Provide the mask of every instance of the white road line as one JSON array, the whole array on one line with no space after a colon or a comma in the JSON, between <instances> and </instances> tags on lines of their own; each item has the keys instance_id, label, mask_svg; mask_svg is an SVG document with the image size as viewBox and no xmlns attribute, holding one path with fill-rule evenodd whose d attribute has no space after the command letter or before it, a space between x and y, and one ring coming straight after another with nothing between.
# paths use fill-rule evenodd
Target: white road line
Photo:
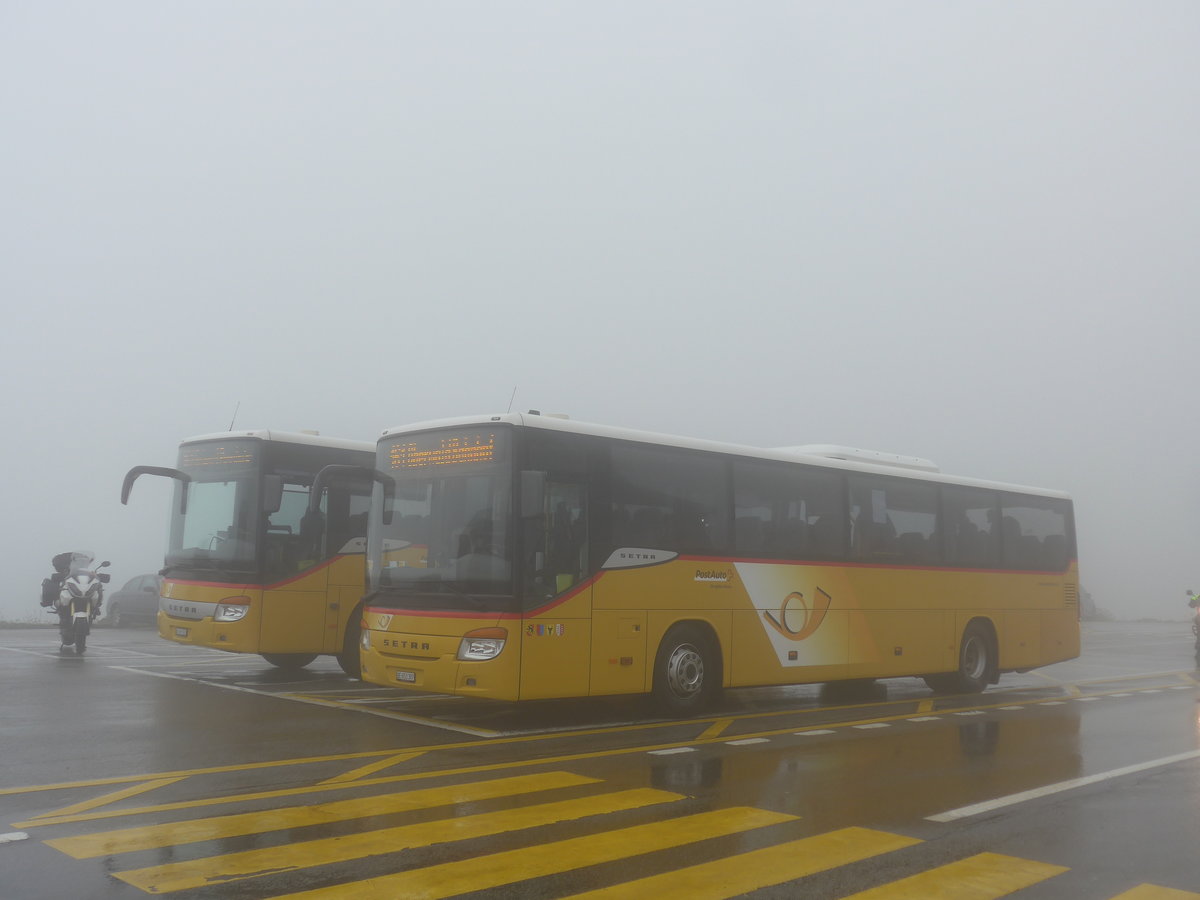
<instances>
[{"instance_id":1,"label":"white road line","mask_svg":"<svg viewBox=\"0 0 1200 900\"><path fill-rule=\"evenodd\" d=\"M329 709L338 709L402 721L479 737L498 737L497 732L420 717L411 716L389 710L379 710L308 698L292 694L277 693L172 674L121 666L111 666L112 669L157 677L183 681L198 685L239 692L286 701L303 703Z\"/></svg>"},{"instance_id":2,"label":"white road line","mask_svg":"<svg viewBox=\"0 0 1200 900\"><path fill-rule=\"evenodd\" d=\"M765 738L749 738L723 742L730 746L741 746L769 742L769 739Z\"/></svg>"},{"instance_id":3,"label":"white road line","mask_svg":"<svg viewBox=\"0 0 1200 900\"><path fill-rule=\"evenodd\" d=\"M0 844L25 840L30 836L24 832L11 832L13 833L0 834Z\"/></svg>"},{"instance_id":4,"label":"white road line","mask_svg":"<svg viewBox=\"0 0 1200 900\"><path fill-rule=\"evenodd\" d=\"M831 729L816 729L814 730L793 733L797 736L808 736L834 734L836 732Z\"/></svg>"},{"instance_id":5,"label":"white road line","mask_svg":"<svg viewBox=\"0 0 1200 900\"><path fill-rule=\"evenodd\" d=\"M696 752L696 748L690 747L681 747L679 748L673 748L658 750L648 751L648 755L669 755Z\"/></svg>"},{"instance_id":6,"label":"white road line","mask_svg":"<svg viewBox=\"0 0 1200 900\"><path fill-rule=\"evenodd\" d=\"M1172 764L1196 759L1200 759L1200 749L1113 770L1013 794L976 804L948 811L937 815L926 817L928 821L949 822L977 815L1057 793Z\"/></svg>"}]
</instances>

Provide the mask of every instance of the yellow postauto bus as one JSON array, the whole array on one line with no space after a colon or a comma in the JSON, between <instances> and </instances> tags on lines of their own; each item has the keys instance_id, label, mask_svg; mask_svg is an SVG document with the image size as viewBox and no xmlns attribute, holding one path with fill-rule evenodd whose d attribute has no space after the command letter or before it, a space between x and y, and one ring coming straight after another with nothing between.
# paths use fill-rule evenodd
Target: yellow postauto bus
<instances>
[{"instance_id":1,"label":"yellow postauto bus","mask_svg":"<svg viewBox=\"0 0 1200 900\"><path fill-rule=\"evenodd\" d=\"M325 479L326 489L309 505L317 475L327 467L374 467L374 445L304 433L252 430L197 436L181 442L177 469L138 465L125 475L121 503L127 503L134 481L142 474L169 477L176 483L158 618L159 635L172 641L234 652L259 654L271 664L284 668L300 668L322 654L334 654L347 675L359 677L358 636L364 580L364 547L371 488L369 480L338 475Z\"/></svg>"},{"instance_id":2,"label":"yellow postauto bus","mask_svg":"<svg viewBox=\"0 0 1200 900\"><path fill-rule=\"evenodd\" d=\"M979 692L1006 671L1023 671L1079 655L1078 581L1072 501L1063 493L940 474L927 460L821 446L770 450L631 431L536 415L505 414L412 425L385 431L377 446L376 475L391 479L389 491L376 491L367 550L368 586L361 639L363 678L374 683L502 700L650 693L667 709L680 714L700 708L721 688L905 676L922 677L937 692Z\"/></svg>"}]
</instances>

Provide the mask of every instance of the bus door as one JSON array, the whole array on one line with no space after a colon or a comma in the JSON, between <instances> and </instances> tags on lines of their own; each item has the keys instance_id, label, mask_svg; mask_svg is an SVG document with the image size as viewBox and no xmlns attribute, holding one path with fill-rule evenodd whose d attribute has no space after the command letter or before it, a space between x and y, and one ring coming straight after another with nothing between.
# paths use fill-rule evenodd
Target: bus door
<instances>
[{"instance_id":1,"label":"bus door","mask_svg":"<svg viewBox=\"0 0 1200 900\"><path fill-rule=\"evenodd\" d=\"M336 647L337 612L328 608L328 567L320 565L322 554L322 537L320 529L311 527L314 520L305 517L311 485L305 483L298 477L284 474L264 476L264 507L267 511L263 539L263 563L266 585L264 589L259 652L274 653L313 653L332 652Z\"/></svg>"},{"instance_id":2,"label":"bus door","mask_svg":"<svg viewBox=\"0 0 1200 900\"><path fill-rule=\"evenodd\" d=\"M521 680L520 699L585 696L589 693L589 667L591 632L591 588L588 577L587 483L562 472L525 472L524 484L536 482L535 489L522 491L523 601L525 614L520 623Z\"/></svg>"}]
</instances>

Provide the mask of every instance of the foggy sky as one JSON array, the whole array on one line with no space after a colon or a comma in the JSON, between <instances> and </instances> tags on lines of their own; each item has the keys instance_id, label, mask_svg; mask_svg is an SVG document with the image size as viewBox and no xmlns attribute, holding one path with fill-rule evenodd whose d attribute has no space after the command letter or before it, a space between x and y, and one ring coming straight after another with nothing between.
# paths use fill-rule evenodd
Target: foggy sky
<instances>
[{"instance_id":1,"label":"foggy sky","mask_svg":"<svg viewBox=\"0 0 1200 900\"><path fill-rule=\"evenodd\" d=\"M1200 7L1191 2L524 3L68 2L0 0L0 277L7 569L0 616L39 618L38 585L56 551L85 548L113 561L113 584L162 566L169 485L142 478L128 507L119 505L120 479L133 464L173 465L179 440L237 424L373 440L385 426L507 408L539 408L585 420L763 446L831 442L932 458L950 473L1064 489L1075 495L1083 585L1101 606L1124 617L1186 618L1185 588L1200 589L1195 379L1200 269Z\"/></svg>"}]
</instances>

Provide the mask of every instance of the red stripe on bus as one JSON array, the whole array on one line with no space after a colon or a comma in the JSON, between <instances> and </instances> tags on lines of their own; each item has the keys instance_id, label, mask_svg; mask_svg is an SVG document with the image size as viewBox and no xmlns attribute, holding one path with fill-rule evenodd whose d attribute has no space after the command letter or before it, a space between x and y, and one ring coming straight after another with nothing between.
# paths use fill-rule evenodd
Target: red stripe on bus
<instances>
[{"instance_id":1,"label":"red stripe on bus","mask_svg":"<svg viewBox=\"0 0 1200 900\"><path fill-rule=\"evenodd\" d=\"M174 584L193 586L245 589L249 588L264 590L277 589L293 583L331 566L338 560L347 556L360 554L339 554L299 574L278 582L267 584L262 584L246 582L224 582L178 579L167 576L163 579Z\"/></svg>"}]
</instances>

